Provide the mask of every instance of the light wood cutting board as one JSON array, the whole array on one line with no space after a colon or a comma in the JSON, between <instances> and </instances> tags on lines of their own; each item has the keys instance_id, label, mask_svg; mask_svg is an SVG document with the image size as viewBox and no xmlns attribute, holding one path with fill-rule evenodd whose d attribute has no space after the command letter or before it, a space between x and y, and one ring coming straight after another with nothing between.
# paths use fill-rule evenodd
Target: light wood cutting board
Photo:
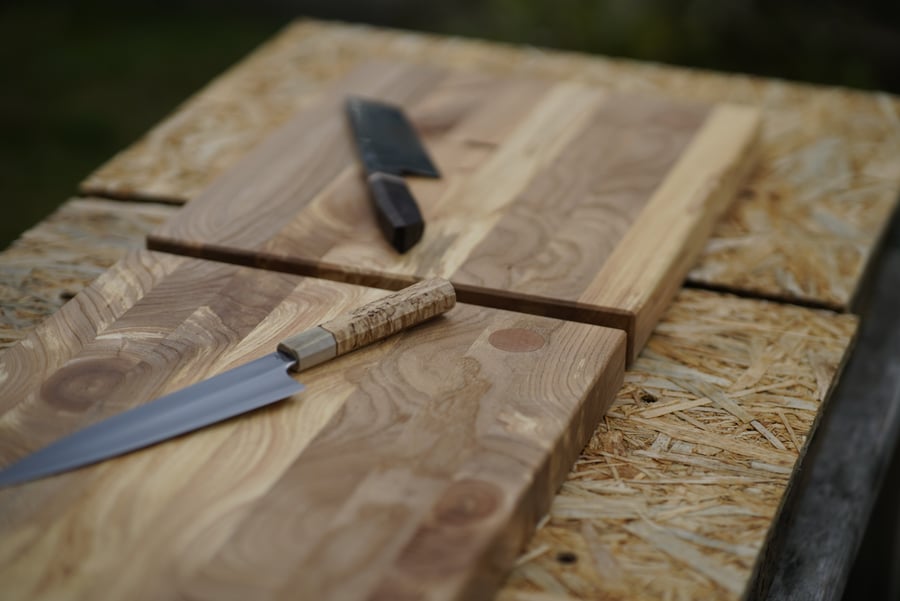
<instances>
[{"instance_id":1,"label":"light wood cutting board","mask_svg":"<svg viewBox=\"0 0 900 601\"><path fill-rule=\"evenodd\" d=\"M572 83L518 80L394 63L370 63L355 69L218 179L173 220L149 237L149 248L396 289L430 276L450 278L463 301L619 328L628 332L630 358L640 350L704 243L712 225L733 198L737 186L751 165L759 115L755 109L730 105L689 104L647 94L623 95ZM408 111L444 176L441 180L408 178L424 214L427 226L422 241L405 255L398 254L380 237L343 110L343 99L349 92L400 104Z\"/></svg>"},{"instance_id":2,"label":"light wood cutting board","mask_svg":"<svg viewBox=\"0 0 900 601\"><path fill-rule=\"evenodd\" d=\"M418 599L476 599L489 597L505 575L622 382L625 357L624 333L602 327L460 304L447 315L301 374L308 390L277 405L114 460L47 479L0 490L0 589L5 600L22 599ZM142 251L121 262L0 358L0 464L5 464L73 430L269 352L287 335L386 294L383 290Z\"/></svg>"}]
</instances>

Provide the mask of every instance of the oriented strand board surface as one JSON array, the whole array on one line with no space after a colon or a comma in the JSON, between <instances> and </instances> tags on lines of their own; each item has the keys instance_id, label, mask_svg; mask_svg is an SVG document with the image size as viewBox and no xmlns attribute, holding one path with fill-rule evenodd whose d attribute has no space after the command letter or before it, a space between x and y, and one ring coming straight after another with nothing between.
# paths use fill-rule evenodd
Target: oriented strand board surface
<instances>
[{"instance_id":1,"label":"oriented strand board surface","mask_svg":"<svg viewBox=\"0 0 900 601\"><path fill-rule=\"evenodd\" d=\"M597 598L601 589L610 599L652 597L647 580L673 584L684 598L739 599L741 594L730 592L743 582L745 591L760 585L753 571L779 503L792 481L785 473L753 472L752 460L735 453L689 445L698 437L717 434L717 420L729 434L737 425L726 411L683 389L708 384L713 395L725 394L753 364L761 380L776 386L736 398L740 403L754 401L747 410L793 454L795 438L801 448L811 434L826 390L837 375L835 360L848 349L856 319L694 290L679 293L650 342L645 355L626 375L626 383L615 406L559 494L553 520L539 532L499 598L532 601ZM53 252L46 254L44 245L20 245L13 257L39 271L59 264L57 256L74 258L57 279L71 282L72 293L93 277L85 278L79 265L106 252L94 230L101 214L72 208L85 201L70 201L58 214L67 216L62 230L56 220L47 221L28 233L26 239L53 240ZM655 514L655 523L664 525L663 533L684 537L676 518L714 535L685 542L674 556L665 536L658 536L659 545L645 541L626 528L642 520L633 513L610 514L606 504L607 494L618 500L616 507L660 508L686 500L689 511L682 517ZM104 207L104 239L122 239L142 235L157 225L157 217L132 213L136 205L91 201L93 207ZM793 329L805 333L794 359L763 364L765 350ZM5 325L1 333L6 345L55 309L41 302L19 316L17 330ZM744 427L738 440L752 438L763 465L783 466L784 453L755 433L759 430ZM637 453L652 448L657 439L681 460L711 458L700 466L651 458ZM22 295L49 296L58 288L52 280L36 280ZM702 503L722 502L730 516L718 520L713 509L695 510L698 495ZM730 565L722 587L708 569L709 565ZM673 413L667 397L687 396L689 405ZM2 298L2 309L17 305L13 288ZM694 469L699 477L689 485L682 481L684 471ZM743 471L763 480L762 485L747 485ZM790 434L773 410L783 413L794 434ZM660 415L642 413L658 405L664 408ZM684 549L694 550L686 562L678 558ZM558 508L574 505L578 510L560 514ZM672 422L683 427L673 436ZM0 254L0 266L10 253ZM691 407L693 397L703 402ZM630 479L624 482L621 467Z\"/></svg>"},{"instance_id":2,"label":"oriented strand board surface","mask_svg":"<svg viewBox=\"0 0 900 601\"><path fill-rule=\"evenodd\" d=\"M539 530L499 599L523 601L593 599L653 600L660 599L738 599L749 593L748 578L761 560L760 554L780 505L857 328L856 317L732 297L709 292L685 290L679 294L636 364L627 372L623 389L554 502L548 522Z\"/></svg>"},{"instance_id":3,"label":"oriented strand board surface","mask_svg":"<svg viewBox=\"0 0 900 601\"><path fill-rule=\"evenodd\" d=\"M218 175L294 113L317 99L328 82L343 74L360 60L381 57L508 75L573 80L621 92L659 93L695 101L751 103L764 108L760 163L734 207L716 227L700 261L688 277L696 282L772 298L793 299L844 309L851 305L862 275L897 200L900 183L900 101L890 96L808 86L743 76L718 74L582 55L358 26L299 21L207 87L134 145L118 155L83 182L82 189L102 195L185 201L197 195Z\"/></svg>"},{"instance_id":4,"label":"oriented strand board surface","mask_svg":"<svg viewBox=\"0 0 900 601\"><path fill-rule=\"evenodd\" d=\"M0 586L4 599L371 599L375 598L488 599L503 578L621 384L625 355L624 333L611 329L460 304L446 315L302 373L307 390L276 405L130 455L54 477L0 490ZM140 251L121 261L0 358L0 461L4 465L72 430L273 351L280 339L385 295L385 291Z\"/></svg>"},{"instance_id":5,"label":"oriented strand board surface","mask_svg":"<svg viewBox=\"0 0 900 601\"><path fill-rule=\"evenodd\" d=\"M679 102L656 96L610 94L585 85L499 78L475 72L453 72L399 62L362 63L328 89L325 97L297 115L226 172L148 240L149 248L396 289L422 278L443 277L453 282L462 301L619 328L628 332L631 357L636 356L699 253L717 217L728 207L752 163L759 113L746 107ZM401 256L382 238L344 112L346 94L368 96L405 107L443 174L440 179L407 178L427 224L421 241Z\"/></svg>"}]
</instances>

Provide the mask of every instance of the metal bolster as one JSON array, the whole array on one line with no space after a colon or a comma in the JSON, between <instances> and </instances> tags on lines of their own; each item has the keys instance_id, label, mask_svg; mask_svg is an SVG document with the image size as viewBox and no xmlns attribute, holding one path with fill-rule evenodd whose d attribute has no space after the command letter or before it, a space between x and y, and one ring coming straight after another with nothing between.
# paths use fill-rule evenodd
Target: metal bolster
<instances>
[{"instance_id":1,"label":"metal bolster","mask_svg":"<svg viewBox=\"0 0 900 601\"><path fill-rule=\"evenodd\" d=\"M291 341L294 355L297 359L297 363L293 370L297 372L305 370L336 357L337 343L332 333L321 327L316 327L304 332Z\"/></svg>"}]
</instances>

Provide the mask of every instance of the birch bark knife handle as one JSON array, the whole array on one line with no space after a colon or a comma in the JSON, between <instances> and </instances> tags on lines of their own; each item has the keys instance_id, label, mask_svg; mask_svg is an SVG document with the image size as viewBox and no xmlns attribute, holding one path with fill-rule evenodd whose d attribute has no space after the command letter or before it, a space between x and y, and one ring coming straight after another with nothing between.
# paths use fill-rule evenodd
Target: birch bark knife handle
<instances>
[{"instance_id":1,"label":"birch bark knife handle","mask_svg":"<svg viewBox=\"0 0 900 601\"><path fill-rule=\"evenodd\" d=\"M403 253L407 251L421 239L424 229L424 221L416 201L404 179L399 176L382 172L373 172L366 177L379 227L387 240L398 252Z\"/></svg>"},{"instance_id":2,"label":"birch bark knife handle","mask_svg":"<svg viewBox=\"0 0 900 601\"><path fill-rule=\"evenodd\" d=\"M356 309L320 325L285 339L278 346L279 351L297 359L292 371L298 372L386 337L447 311L455 305L456 297L452 284L447 280L437 278L423 281Z\"/></svg>"}]
</instances>

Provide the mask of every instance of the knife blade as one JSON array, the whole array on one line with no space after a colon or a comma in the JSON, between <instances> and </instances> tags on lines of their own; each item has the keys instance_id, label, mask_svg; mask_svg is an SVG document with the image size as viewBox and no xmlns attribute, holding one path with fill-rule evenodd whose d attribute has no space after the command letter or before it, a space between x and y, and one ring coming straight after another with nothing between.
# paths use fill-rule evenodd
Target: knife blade
<instances>
[{"instance_id":1,"label":"knife blade","mask_svg":"<svg viewBox=\"0 0 900 601\"><path fill-rule=\"evenodd\" d=\"M415 199L402 176L408 174L439 178L440 174L422 144L415 130L401 109L395 106L358 97L349 97L346 103L346 111L353 130L358 152L366 172L366 179L378 224L387 241L400 253L406 252L420 240L424 230L424 221Z\"/></svg>"},{"instance_id":2,"label":"knife blade","mask_svg":"<svg viewBox=\"0 0 900 601\"><path fill-rule=\"evenodd\" d=\"M0 487L17 484L85 466L154 444L279 401L304 390L304 386L290 377L289 372L299 372L384 338L449 310L455 305L455 291L449 281L437 278L418 283L285 339L273 353L75 432L23 458L0 471Z\"/></svg>"}]
</instances>

